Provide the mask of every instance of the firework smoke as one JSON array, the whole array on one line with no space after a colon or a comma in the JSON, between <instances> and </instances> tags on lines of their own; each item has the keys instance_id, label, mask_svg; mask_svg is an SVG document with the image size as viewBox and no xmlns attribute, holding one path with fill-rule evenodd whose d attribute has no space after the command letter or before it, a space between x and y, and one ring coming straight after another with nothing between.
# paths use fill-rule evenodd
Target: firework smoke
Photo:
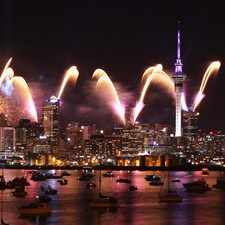
<instances>
[{"instance_id":1,"label":"firework smoke","mask_svg":"<svg viewBox=\"0 0 225 225\"><path fill-rule=\"evenodd\" d=\"M64 91L65 87L69 80L73 81L75 84L79 75L79 73L76 66L73 66L69 68L66 72L63 78L63 80L60 87L58 94L58 97L56 98L60 99Z\"/></svg>"},{"instance_id":2,"label":"firework smoke","mask_svg":"<svg viewBox=\"0 0 225 225\"><path fill-rule=\"evenodd\" d=\"M117 91L113 83L105 71L101 69L96 69L93 74L92 78L96 80L97 80L96 87L96 89L97 91L102 93L102 95L101 95L117 116L124 125L125 123L125 108L123 104L122 105L117 92Z\"/></svg>"}]
</instances>

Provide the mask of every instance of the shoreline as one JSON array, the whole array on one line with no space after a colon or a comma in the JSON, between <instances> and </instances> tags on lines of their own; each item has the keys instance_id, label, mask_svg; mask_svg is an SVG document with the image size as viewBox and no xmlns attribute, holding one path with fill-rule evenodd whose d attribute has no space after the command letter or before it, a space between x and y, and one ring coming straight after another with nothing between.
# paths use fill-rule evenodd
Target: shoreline
<instances>
[{"instance_id":1,"label":"shoreline","mask_svg":"<svg viewBox=\"0 0 225 225\"><path fill-rule=\"evenodd\" d=\"M219 166L211 166L213 165L207 166L195 166L187 165L177 166L163 167L151 166L153 167L145 166L96 166L60 166L62 167L56 166L15 166L3 165L5 166L0 166L1 169L16 169L35 170L49 170L53 169L58 170L81 170L85 168L89 168L95 170L116 170L114 171L123 170L128 170L132 171L136 170L141 171L156 171L154 170L163 171L198 171L204 169L202 168L207 168L212 171L225 171L225 167Z\"/></svg>"}]
</instances>

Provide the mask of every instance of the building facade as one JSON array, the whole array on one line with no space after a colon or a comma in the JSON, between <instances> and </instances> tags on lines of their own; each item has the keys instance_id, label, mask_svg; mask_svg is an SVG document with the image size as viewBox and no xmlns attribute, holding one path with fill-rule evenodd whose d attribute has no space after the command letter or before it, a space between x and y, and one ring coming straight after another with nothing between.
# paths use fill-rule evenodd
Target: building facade
<instances>
[{"instance_id":1,"label":"building facade","mask_svg":"<svg viewBox=\"0 0 225 225\"><path fill-rule=\"evenodd\" d=\"M52 96L47 102L47 103L43 108L43 123L44 135L49 141L51 145L56 146L57 146L59 142L60 130L59 118L60 116L60 100L58 99L54 96Z\"/></svg>"}]
</instances>

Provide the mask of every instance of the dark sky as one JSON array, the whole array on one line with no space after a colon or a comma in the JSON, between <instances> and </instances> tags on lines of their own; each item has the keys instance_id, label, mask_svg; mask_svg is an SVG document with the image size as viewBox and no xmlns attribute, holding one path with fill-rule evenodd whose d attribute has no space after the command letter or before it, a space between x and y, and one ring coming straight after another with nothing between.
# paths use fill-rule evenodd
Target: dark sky
<instances>
[{"instance_id":1,"label":"dark sky","mask_svg":"<svg viewBox=\"0 0 225 225\"><path fill-rule=\"evenodd\" d=\"M146 68L157 63L162 63L167 71L173 71L176 51L176 38L177 20L182 19L182 54L184 66L184 70L188 77L187 83L188 97L189 102L198 89L203 74L210 61L220 60L222 64L219 74L209 81L205 97L199 108L201 115L199 123L200 127L211 128L225 128L225 79L224 72L225 40L225 23L223 7L219 5L199 5L191 1L180 1L181 3L170 1L166 4L159 1L151 1L147 4L140 1L121 1L120 5L116 7L103 4L99 1L91 1L81 5L76 1L57 1L49 1L48 5L45 1L16 1L6 0L1 2L0 33L0 61L2 68L8 57L13 56L12 65L18 75L22 75L27 79L36 95L35 99L40 106L43 100L56 92L61 81L63 72L71 65L77 65L80 75L76 88L70 86L66 91L63 98L65 121L72 120L90 123L95 122L100 125L111 124L114 120L109 110L97 103L95 97L90 95L89 82L93 71L99 67L105 69L114 81L118 82L128 92L135 96L138 92L141 75ZM146 107L140 116L140 122L160 122L173 123L174 106L171 99L158 89L154 89L152 96L146 98ZM79 109L86 107L94 109L82 114Z\"/></svg>"}]
</instances>

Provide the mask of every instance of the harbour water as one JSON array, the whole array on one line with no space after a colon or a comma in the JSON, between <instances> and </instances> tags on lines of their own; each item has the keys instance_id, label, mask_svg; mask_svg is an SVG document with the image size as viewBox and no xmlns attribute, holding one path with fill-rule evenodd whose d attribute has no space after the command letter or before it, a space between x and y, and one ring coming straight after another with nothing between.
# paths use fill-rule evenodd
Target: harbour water
<instances>
[{"instance_id":1,"label":"harbour water","mask_svg":"<svg viewBox=\"0 0 225 225\"><path fill-rule=\"evenodd\" d=\"M36 182L29 180L31 186L25 187L28 194L26 198L17 198L12 195L12 190L6 190L2 192L3 204L3 215L4 221L11 225L33 225L31 224L51 225L149 225L225 225L225 192L213 189L203 194L195 194L186 192L182 184L196 179L202 176L202 171L184 172L170 172L171 179L178 178L182 181L170 184L183 196L183 202L175 204L159 203L158 197L161 187L159 186L150 186L148 182L144 180L144 176L153 172L127 171L114 171L115 176L110 178L102 178L102 192L117 197L119 201L119 208L112 210L98 210L90 208L89 201L96 194L97 188L89 191L86 187L87 182L77 180L80 171L68 171L72 176L65 177L68 181L68 185L60 185L55 178L44 181ZM52 196L52 200L49 204L52 213L46 218L21 218L18 212L18 208L27 202L32 201L40 192L40 185L45 186L50 185L58 190L58 195ZM29 176L27 170L4 170L5 179L8 180L16 176ZM137 186L139 190L131 192L128 191L130 184L120 183L115 182L119 178L126 178L131 179L131 184ZM217 172L210 171L209 175L204 177L207 181L210 187L216 183ZM99 171L95 171L95 176L92 180L98 185L98 177ZM167 172L156 172L163 177L167 176ZM62 171L54 171L60 174Z\"/></svg>"}]
</instances>

